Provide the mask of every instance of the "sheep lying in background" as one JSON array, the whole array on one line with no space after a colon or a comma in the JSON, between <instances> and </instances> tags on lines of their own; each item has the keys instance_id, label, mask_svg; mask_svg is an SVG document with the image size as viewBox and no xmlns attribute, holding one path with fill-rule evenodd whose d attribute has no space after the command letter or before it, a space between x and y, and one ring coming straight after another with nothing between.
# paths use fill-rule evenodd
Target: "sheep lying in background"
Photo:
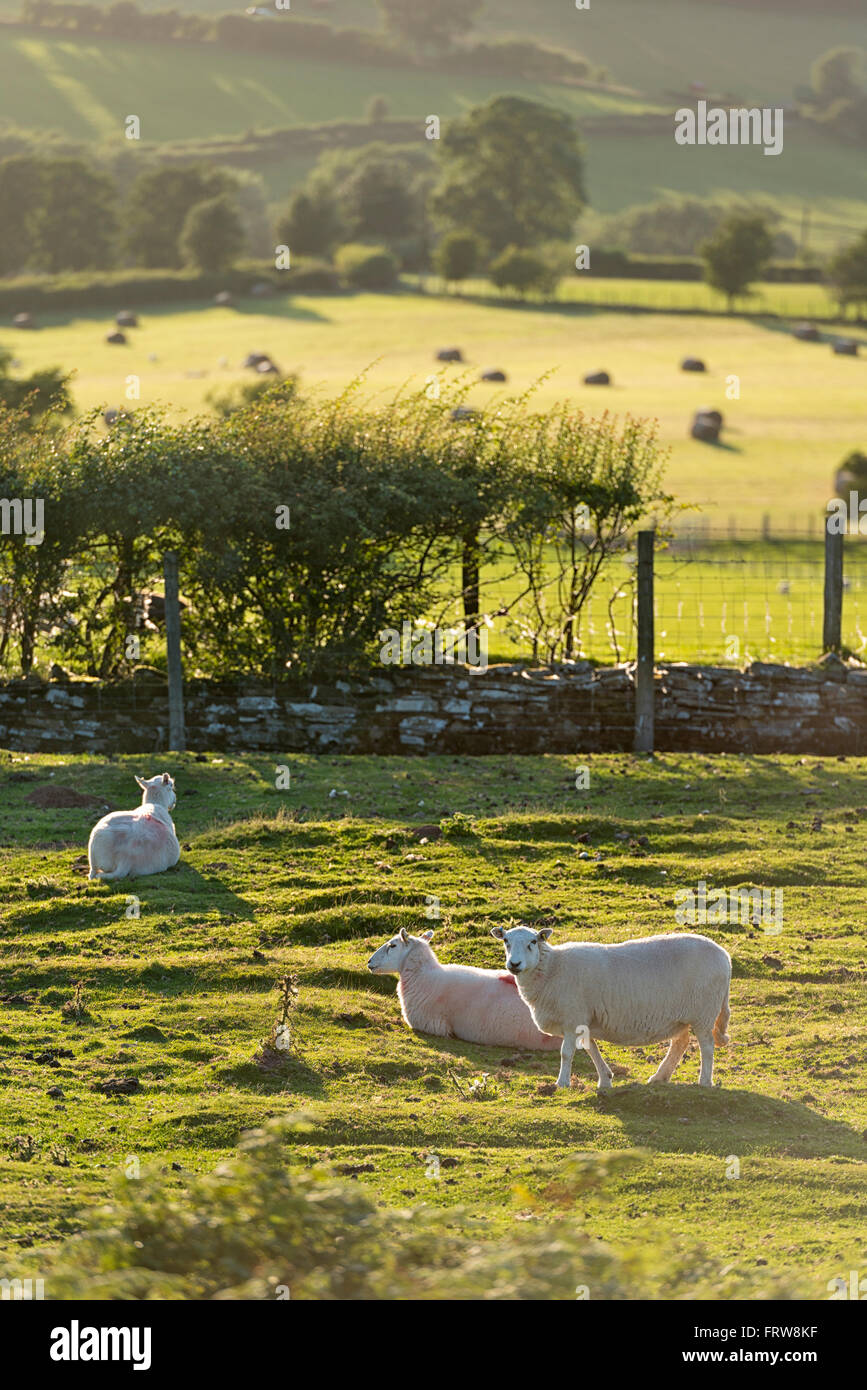
<instances>
[{"instance_id":1,"label":"sheep lying in background","mask_svg":"<svg viewBox=\"0 0 867 1390\"><path fill-rule=\"evenodd\" d=\"M103 817L92 830L88 847L89 879L111 880L160 873L176 864L180 856L180 847L170 813L176 802L173 778L167 772L147 780L135 777L143 793L141 805L134 810L110 813Z\"/></svg>"},{"instance_id":2,"label":"sheep lying in background","mask_svg":"<svg viewBox=\"0 0 867 1390\"><path fill-rule=\"evenodd\" d=\"M429 943L433 930L414 937L402 930L375 952L368 962L368 969L375 974L397 973L399 977L398 992L404 1021L415 1031L486 1045L551 1050L560 1049L562 1038L539 1032L511 974L462 965L441 964Z\"/></svg>"},{"instance_id":3,"label":"sheep lying in background","mask_svg":"<svg viewBox=\"0 0 867 1390\"><path fill-rule=\"evenodd\" d=\"M569 1087L575 1046L583 1045L596 1066L599 1092L611 1089L612 1072L600 1055L595 1038L630 1047L669 1040L668 1052L650 1082L668 1082L689 1043L690 1027L697 1035L701 1053L699 1085L712 1086L714 1042L727 1043L731 959L726 951L703 935L676 934L638 939L619 944L569 943L552 947L547 944L552 929L494 928L490 934L505 943L508 970L515 975L521 995L529 1006L538 1027L562 1033L561 1064L556 1086Z\"/></svg>"}]
</instances>

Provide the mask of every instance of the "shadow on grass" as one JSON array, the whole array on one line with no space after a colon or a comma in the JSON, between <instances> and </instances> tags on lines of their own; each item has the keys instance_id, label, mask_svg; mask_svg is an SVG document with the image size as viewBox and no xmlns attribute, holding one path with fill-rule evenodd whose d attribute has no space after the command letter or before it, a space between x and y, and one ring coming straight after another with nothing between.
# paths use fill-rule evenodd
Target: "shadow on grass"
<instances>
[{"instance_id":1,"label":"shadow on grass","mask_svg":"<svg viewBox=\"0 0 867 1390\"><path fill-rule=\"evenodd\" d=\"M118 897L124 900L133 894L142 900L142 910L146 913L175 910L190 911L198 908L217 909L221 912L253 920L254 910L251 904L237 894L219 878L201 873L182 858L178 864L163 874L116 880L100 885L100 896L104 890L107 901ZM121 909L118 914L122 919L126 913Z\"/></svg>"},{"instance_id":2,"label":"shadow on grass","mask_svg":"<svg viewBox=\"0 0 867 1390\"><path fill-rule=\"evenodd\" d=\"M723 1157L753 1154L809 1158L842 1155L863 1160L867 1157L867 1144L861 1135L844 1123L826 1118L802 1102L772 1098L750 1091L672 1082L665 1086L634 1083L615 1088L604 1096L595 1096L590 1103L606 1113L618 1116L629 1142L662 1152L709 1153Z\"/></svg>"},{"instance_id":3,"label":"shadow on grass","mask_svg":"<svg viewBox=\"0 0 867 1390\"><path fill-rule=\"evenodd\" d=\"M241 1090L264 1094L287 1092L313 1098L323 1096L325 1090L321 1075L301 1057L292 1054L275 1067L264 1067L253 1061L241 1063L216 1070L216 1080Z\"/></svg>"}]
</instances>

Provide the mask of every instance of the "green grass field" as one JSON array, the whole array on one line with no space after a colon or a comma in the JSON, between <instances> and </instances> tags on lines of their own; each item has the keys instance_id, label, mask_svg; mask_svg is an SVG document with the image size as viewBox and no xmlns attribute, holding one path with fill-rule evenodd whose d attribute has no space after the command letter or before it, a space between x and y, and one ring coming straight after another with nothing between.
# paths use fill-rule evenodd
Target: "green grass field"
<instances>
[{"instance_id":1,"label":"green grass field","mask_svg":"<svg viewBox=\"0 0 867 1390\"><path fill-rule=\"evenodd\" d=\"M714 1266L782 1278L808 1298L825 1299L828 1279L862 1267L865 1101L864 933L860 906L867 831L865 760L591 756L590 791L574 791L574 758L291 758L292 789L275 791L273 757L171 756L180 794L175 816L183 851L180 867L159 877L96 887L72 871L100 808L38 809L33 792L69 786L120 807L131 801L133 772L152 774L153 760L4 755L0 819L0 1130L0 1247L5 1275L83 1226L131 1161L159 1170L179 1196L192 1175L210 1171L232 1151L242 1130L302 1107L313 1115L313 1132L295 1138L299 1157L338 1165L389 1206L448 1208L459 1228L473 1221L480 1241L511 1231L527 1204L515 1185L539 1191L571 1152L640 1148L640 1166L612 1180L613 1203L588 1193L568 1218L616 1248L705 1248ZM694 1048L666 1089L643 1088L663 1049L608 1049L626 1070L609 1099L598 1099L589 1062L579 1053L571 1093L550 1094L557 1060L413 1034L401 1023L393 978L373 978L364 969L370 951L402 925L415 932L433 924L442 959L499 967L503 956L488 929L513 917L555 927L556 939L617 940L675 929L674 894L703 880L713 887L781 887L785 922L779 935L736 923L706 929L733 954L731 1048L718 1050L715 1090L699 1093ZM276 1014L275 980L288 971L299 974L298 1052L278 1071L262 1070L253 1059ZM472 818L470 833L421 843L412 831L459 811ZM494 1076L500 1095L484 1104L460 1097L449 1071L463 1088L483 1071ZM138 1093L109 1099L92 1089L112 1076L137 1079ZM438 1182L424 1176L429 1148L448 1158ZM78 1019L63 1010L81 981L85 1013ZM438 897L440 920L425 920L425 898ZM126 915L132 893L140 900L140 917Z\"/></svg>"},{"instance_id":2,"label":"green grass field","mask_svg":"<svg viewBox=\"0 0 867 1390\"><path fill-rule=\"evenodd\" d=\"M828 345L795 342L782 322L682 315L609 313L565 305L561 308L398 293L242 301L235 310L198 305L183 309L145 310L127 348L106 345L109 316L55 315L34 333L0 330L0 345L13 349L24 372L56 364L76 372L72 390L78 409L125 404L128 377L139 377L141 403L162 403L181 410L200 410L207 393L249 378L239 365L253 349L271 353L284 372L300 372L302 389L336 394L369 367L363 390L373 399L386 400L404 384L421 390L440 369L433 356L439 347L462 346L470 379L487 367L501 367L510 375L506 391L520 393L549 371L535 398L542 407L566 398L593 415L606 410L659 419L662 441L672 449L666 480L679 501L701 506L715 526L727 526L731 516L745 529L758 529L764 513L771 513L776 530L801 529L825 508L836 466L853 448L862 448L867 357L837 357ZM727 422L723 448L700 444L687 437L693 411L706 404L721 409ZM767 286L761 292L769 304L802 289L815 296L813 286ZM582 376L602 367L614 375L611 388L585 388ZM686 354L702 355L709 369L706 375L683 374L678 365ZM474 404L496 400L498 388L476 384L469 397ZM625 291L625 281L586 283L592 293ZM740 399L726 398L737 386L728 378L739 377ZM664 293L670 286L654 284L647 293ZM444 382L461 372L447 368Z\"/></svg>"}]
</instances>

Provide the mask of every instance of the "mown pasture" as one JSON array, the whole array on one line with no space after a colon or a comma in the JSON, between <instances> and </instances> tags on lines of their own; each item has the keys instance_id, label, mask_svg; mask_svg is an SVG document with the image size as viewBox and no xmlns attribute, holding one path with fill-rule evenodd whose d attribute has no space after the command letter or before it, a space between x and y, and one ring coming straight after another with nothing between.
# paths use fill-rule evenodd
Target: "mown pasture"
<instances>
[{"instance_id":1,"label":"mown pasture","mask_svg":"<svg viewBox=\"0 0 867 1390\"><path fill-rule=\"evenodd\" d=\"M140 404L162 404L173 410L200 411L209 392L221 392L253 376L240 365L250 351L268 352L285 374L298 373L302 390L338 395L351 380L364 372L363 393L381 403L401 388L432 391L466 373L470 405L494 402L498 391L520 394L540 382L533 398L541 408L566 399L593 416L605 411L658 419L661 438L672 449L666 480L679 502L699 507L714 527L727 527L731 517L744 529L758 531L767 512L777 532L805 531L809 515L819 518L831 493L833 476L843 456L864 445L863 432L867 340L862 330L853 330L863 345L857 358L834 356L829 341L813 344L793 340L786 320L705 315L610 312L569 303L549 306L408 292L241 300L233 310L207 305L144 308L125 348L105 343L111 315L72 312L40 316L37 332L0 329L0 345L14 351L22 373L56 364L75 373L71 389L78 410L137 405L127 392L138 390ZM688 438L693 412L706 405L722 410L726 424L720 448ZM801 289L816 297L815 286L762 286L762 305L770 308ZM466 366L442 368L434 359L438 348L460 345ZM505 388L476 382L480 370L501 367L509 376ZM583 375L603 368L613 375L610 388L584 386ZM690 353L706 360L706 374L682 373L680 361ZM608 293L636 282L596 282L593 292ZM680 287L702 293L703 285Z\"/></svg>"}]
</instances>

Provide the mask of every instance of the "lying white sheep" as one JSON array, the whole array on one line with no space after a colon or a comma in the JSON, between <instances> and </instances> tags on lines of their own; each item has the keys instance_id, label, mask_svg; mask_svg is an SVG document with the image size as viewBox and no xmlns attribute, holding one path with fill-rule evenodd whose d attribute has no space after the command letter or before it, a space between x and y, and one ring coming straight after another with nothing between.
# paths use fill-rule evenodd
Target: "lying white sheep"
<instances>
[{"instance_id":1,"label":"lying white sheep","mask_svg":"<svg viewBox=\"0 0 867 1390\"><path fill-rule=\"evenodd\" d=\"M141 806L132 811L113 812L103 817L92 830L88 847L89 879L111 880L160 873L176 864L180 856L180 847L170 813L176 802L173 778L167 772L147 780L135 777L143 793Z\"/></svg>"},{"instance_id":2,"label":"lying white sheep","mask_svg":"<svg viewBox=\"0 0 867 1390\"><path fill-rule=\"evenodd\" d=\"M521 926L505 931L495 926L490 934L505 943L508 969L515 975L521 996L529 1006L538 1027L562 1034L561 1064L556 1086L569 1087L575 1046L583 1045L596 1066L599 1092L610 1089L613 1072L600 1055L595 1038L629 1047L669 1040L668 1052L650 1082L668 1082L688 1045L690 1028L697 1034L701 1053L699 1085L712 1085L714 1042L728 1043L730 958L725 950L703 935L670 934L609 945L581 942L549 947L550 927L537 931Z\"/></svg>"},{"instance_id":3,"label":"lying white sheep","mask_svg":"<svg viewBox=\"0 0 867 1390\"><path fill-rule=\"evenodd\" d=\"M368 969L375 974L397 973L399 977L398 992L404 1021L415 1031L487 1045L552 1050L560 1049L562 1038L540 1032L520 994L513 976L501 972L454 964L441 964L429 943L433 930L415 937L402 930L375 952L368 962Z\"/></svg>"}]
</instances>

